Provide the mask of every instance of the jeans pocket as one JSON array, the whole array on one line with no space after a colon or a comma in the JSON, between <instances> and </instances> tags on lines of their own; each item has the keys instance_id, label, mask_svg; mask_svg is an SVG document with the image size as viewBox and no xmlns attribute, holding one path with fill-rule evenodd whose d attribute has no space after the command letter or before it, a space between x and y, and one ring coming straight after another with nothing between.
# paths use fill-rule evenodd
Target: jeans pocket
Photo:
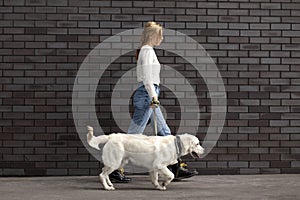
<instances>
[{"instance_id":1,"label":"jeans pocket","mask_svg":"<svg viewBox=\"0 0 300 200\"><path fill-rule=\"evenodd\" d=\"M150 101L151 101L149 97L148 93L145 89L141 88L139 88L136 92L134 96L133 101L134 107L138 108L139 109L145 109L150 106Z\"/></svg>"}]
</instances>

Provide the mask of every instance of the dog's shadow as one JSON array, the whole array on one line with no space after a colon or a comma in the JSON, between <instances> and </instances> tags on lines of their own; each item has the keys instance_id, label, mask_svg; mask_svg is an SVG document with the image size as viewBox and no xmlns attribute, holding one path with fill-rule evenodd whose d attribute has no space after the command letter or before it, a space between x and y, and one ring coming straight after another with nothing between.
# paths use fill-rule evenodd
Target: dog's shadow
<instances>
[{"instance_id":1,"label":"dog's shadow","mask_svg":"<svg viewBox=\"0 0 300 200\"><path fill-rule=\"evenodd\" d=\"M144 177L132 177L132 182L128 183L113 183L113 184L116 189L115 191L158 191L152 184L150 180L150 178ZM81 178L75 178L69 181L73 182L73 184L69 184L67 187L71 189L81 190L98 191L105 191L101 183L100 182L98 177L83 177ZM179 182L173 182L168 186L167 190L172 190L172 184L175 184ZM185 181L185 180L180 181L180 183L186 182Z\"/></svg>"}]
</instances>

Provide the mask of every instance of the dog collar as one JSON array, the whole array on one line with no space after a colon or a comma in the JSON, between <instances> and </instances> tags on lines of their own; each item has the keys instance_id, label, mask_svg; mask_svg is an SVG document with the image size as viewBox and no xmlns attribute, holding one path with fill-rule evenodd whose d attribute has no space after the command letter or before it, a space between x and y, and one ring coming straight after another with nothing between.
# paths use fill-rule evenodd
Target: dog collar
<instances>
[{"instance_id":1,"label":"dog collar","mask_svg":"<svg viewBox=\"0 0 300 200\"><path fill-rule=\"evenodd\" d=\"M181 140L179 136L176 136L175 141L174 139L175 144L177 157L180 158L182 154L182 144Z\"/></svg>"}]
</instances>

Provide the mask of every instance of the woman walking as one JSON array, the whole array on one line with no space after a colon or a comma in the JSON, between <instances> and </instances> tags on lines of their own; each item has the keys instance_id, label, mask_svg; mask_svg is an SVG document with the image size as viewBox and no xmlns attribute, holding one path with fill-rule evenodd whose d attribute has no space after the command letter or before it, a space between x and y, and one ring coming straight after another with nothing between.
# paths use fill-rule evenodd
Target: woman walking
<instances>
[{"instance_id":1,"label":"woman walking","mask_svg":"<svg viewBox=\"0 0 300 200\"><path fill-rule=\"evenodd\" d=\"M130 134L138 134L143 133L149 121L154 129L154 117L157 124L157 135L162 136L170 135L171 132L168 126L158 105L160 104L158 99L160 92L159 83L160 85L160 71L161 67L153 47L160 45L163 39L163 35L162 26L155 22L147 22L142 33L141 38L141 48L137 52L137 79L139 86L135 93L133 98L133 102L135 110L127 133ZM168 167L174 173L177 180L190 177L195 174L182 167L179 160L178 164Z\"/></svg>"}]
</instances>

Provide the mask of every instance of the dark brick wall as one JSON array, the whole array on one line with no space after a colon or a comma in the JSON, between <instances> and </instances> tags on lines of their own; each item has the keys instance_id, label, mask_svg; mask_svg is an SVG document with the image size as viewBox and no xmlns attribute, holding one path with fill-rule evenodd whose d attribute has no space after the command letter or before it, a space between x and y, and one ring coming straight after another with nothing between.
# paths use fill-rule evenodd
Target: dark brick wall
<instances>
[{"instance_id":1,"label":"dark brick wall","mask_svg":"<svg viewBox=\"0 0 300 200\"><path fill-rule=\"evenodd\" d=\"M279 0L165 1L114 1L70 0L0 0L0 58L1 62L0 69L0 175L86 175L99 173L100 164L86 151L77 135L72 118L72 87L78 69L86 55L98 44L105 39L124 30L142 27L144 21L154 20L163 24L165 28L177 30L186 34L198 41L208 51L215 61L223 77L227 93L228 110L224 129L216 147L205 159L196 162L188 159L190 167L197 168L200 174L247 174L270 173L300 173L300 64L300 2L296 0ZM135 61L132 53L123 56L110 67L106 74L106 81L98 95L97 104L109 104L110 93L119 76L114 73L122 69L125 73ZM209 100L204 84L194 86L198 92L202 115L198 135L203 140L209 121ZM183 64L179 70L189 79L201 78L192 70L187 70L188 64L165 52L158 51L159 58L163 64ZM176 102L171 91L163 89L162 103L174 113L168 121L173 131L177 128ZM109 108L103 116L105 131L109 132L114 130Z\"/></svg>"}]
</instances>

